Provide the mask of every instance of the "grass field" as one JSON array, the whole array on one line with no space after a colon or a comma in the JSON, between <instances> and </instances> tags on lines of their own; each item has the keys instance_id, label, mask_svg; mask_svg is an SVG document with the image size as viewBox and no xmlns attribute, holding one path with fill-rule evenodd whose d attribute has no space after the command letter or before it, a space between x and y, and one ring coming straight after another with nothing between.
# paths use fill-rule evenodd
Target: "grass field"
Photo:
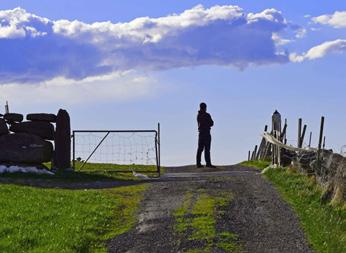
<instances>
[{"instance_id":1,"label":"grass field","mask_svg":"<svg viewBox=\"0 0 346 253\"><path fill-rule=\"evenodd\" d=\"M132 171L139 172L147 175L151 177L158 176L157 169L156 165L136 165L138 164L127 165L103 163L86 163L82 169L83 163L76 161L75 164L75 168L76 172L82 173L95 174L100 174L105 175L111 177L118 176L119 179L126 178L130 179L135 177L132 176Z\"/></svg>"},{"instance_id":2,"label":"grass field","mask_svg":"<svg viewBox=\"0 0 346 253\"><path fill-rule=\"evenodd\" d=\"M122 187L104 190L79 190L45 189L13 185L0 185L0 252L86 252L106 252L104 241L128 230L135 224L136 212L143 193L147 186L143 184L142 185Z\"/></svg>"},{"instance_id":3,"label":"grass field","mask_svg":"<svg viewBox=\"0 0 346 253\"><path fill-rule=\"evenodd\" d=\"M267 179L271 181L279 191L284 199L291 205L296 212L299 218L307 238L315 251L319 253L341 253L346 252L346 211L343 206L333 207L328 204L322 204L320 200L322 190L316 183L313 177L308 177L292 170L284 169L270 169L264 174ZM243 165L256 167L262 169L268 165L268 162L258 161L249 162L244 162Z\"/></svg>"},{"instance_id":4,"label":"grass field","mask_svg":"<svg viewBox=\"0 0 346 253\"><path fill-rule=\"evenodd\" d=\"M58 172L54 175L19 174L1 174L0 178L5 178L14 184L0 184L0 252L106 252L105 241L130 229L136 223L136 212L144 191L148 186L145 184L98 190L85 189L81 190L53 189L15 185L17 179L23 179L40 182L56 182L59 186L59 182L70 183L80 182L111 181L140 181L132 175L132 170L139 171L149 171L148 175L155 175L156 167L107 165L112 170L103 170L104 164L87 164L84 171L66 172Z\"/></svg>"}]
</instances>

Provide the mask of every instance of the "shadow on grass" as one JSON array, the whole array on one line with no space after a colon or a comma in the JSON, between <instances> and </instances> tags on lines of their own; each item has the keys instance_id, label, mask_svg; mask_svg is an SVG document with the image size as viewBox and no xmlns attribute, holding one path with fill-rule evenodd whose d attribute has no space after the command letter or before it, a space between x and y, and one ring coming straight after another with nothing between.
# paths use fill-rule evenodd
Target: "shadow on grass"
<instances>
[{"instance_id":1,"label":"shadow on grass","mask_svg":"<svg viewBox=\"0 0 346 253\"><path fill-rule=\"evenodd\" d=\"M140 184L146 182L150 182L150 180L143 180L133 175L132 171L138 172L146 175L154 180L158 178L157 167L152 165L128 165L99 163L88 163L83 166L82 170L80 170L83 164L81 162L75 161L75 171L57 171L54 175L26 173L8 173L0 174L0 183L24 185L36 187L47 188L85 189L95 189L108 188ZM51 166L50 162L43 165L49 170Z\"/></svg>"},{"instance_id":2,"label":"shadow on grass","mask_svg":"<svg viewBox=\"0 0 346 253\"><path fill-rule=\"evenodd\" d=\"M29 173L24 174L22 173L5 173L0 176L0 183L9 184L23 185L35 187L46 188L75 189L96 189L109 188L141 184L146 182L149 180L142 180L132 175L132 172L121 172L115 171L111 172L105 171L76 171L74 172L58 172L54 175L40 175ZM149 175L155 178L155 173L150 172Z\"/></svg>"}]
</instances>

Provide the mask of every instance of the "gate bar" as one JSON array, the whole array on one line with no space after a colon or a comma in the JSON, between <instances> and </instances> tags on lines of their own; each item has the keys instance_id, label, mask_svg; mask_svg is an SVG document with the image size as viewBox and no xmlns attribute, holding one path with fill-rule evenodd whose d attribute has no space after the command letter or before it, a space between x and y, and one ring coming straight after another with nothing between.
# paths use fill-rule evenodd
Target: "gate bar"
<instances>
[{"instance_id":1,"label":"gate bar","mask_svg":"<svg viewBox=\"0 0 346 253\"><path fill-rule=\"evenodd\" d=\"M80 169L81 170L85 165L91 157L96 151L98 148L110 133L109 131L103 138L100 142L95 148L93 151L86 160L85 160Z\"/></svg>"}]
</instances>

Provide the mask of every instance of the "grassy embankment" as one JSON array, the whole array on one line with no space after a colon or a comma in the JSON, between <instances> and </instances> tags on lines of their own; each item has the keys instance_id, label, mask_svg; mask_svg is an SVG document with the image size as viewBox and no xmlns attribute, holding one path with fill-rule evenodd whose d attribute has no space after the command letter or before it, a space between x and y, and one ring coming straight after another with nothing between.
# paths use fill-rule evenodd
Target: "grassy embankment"
<instances>
[{"instance_id":1,"label":"grassy embankment","mask_svg":"<svg viewBox=\"0 0 346 253\"><path fill-rule=\"evenodd\" d=\"M134 226L136 219L136 214L139 204L147 185L141 184L130 186L99 190L85 190L47 189L10 184L0 184L0 252L100 252L106 252L105 240L125 232ZM83 182L109 180L139 180L130 173L105 172L97 169L97 165L89 165L90 172L57 173L53 176L46 175L10 174L0 175L0 177L7 177L15 183L17 178L28 178L32 180L60 182ZM113 165L114 170L124 170L121 166Z\"/></svg>"},{"instance_id":2,"label":"grassy embankment","mask_svg":"<svg viewBox=\"0 0 346 253\"><path fill-rule=\"evenodd\" d=\"M291 169L270 169L263 174L278 189L282 196L293 208L296 211L308 240L314 250L319 253L341 253L346 252L346 212L345 205L342 205L334 207L329 204L325 204L321 203L321 198L323 191L316 183L315 178L303 175ZM263 169L269 165L269 163L264 161L251 161L249 162L243 162L242 165Z\"/></svg>"},{"instance_id":3,"label":"grassy embankment","mask_svg":"<svg viewBox=\"0 0 346 253\"><path fill-rule=\"evenodd\" d=\"M192 253L203 252L207 253L212 252L217 249L227 252L241 252L241 247L239 244L237 235L229 231L223 231L217 228L217 220L222 214L225 208L232 198L231 193L218 194L218 196L214 196L200 190L197 197L190 192L185 195L185 199L181 208L177 209L174 214L176 221L175 231L185 240L188 245L190 244L191 248L184 252Z\"/></svg>"}]
</instances>

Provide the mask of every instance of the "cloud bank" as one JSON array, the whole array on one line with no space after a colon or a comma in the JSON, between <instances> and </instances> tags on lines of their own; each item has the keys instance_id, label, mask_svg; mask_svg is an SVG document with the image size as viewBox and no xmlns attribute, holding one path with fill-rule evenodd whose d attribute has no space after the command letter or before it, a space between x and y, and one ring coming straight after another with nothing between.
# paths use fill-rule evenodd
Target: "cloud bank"
<instances>
[{"instance_id":1,"label":"cloud bank","mask_svg":"<svg viewBox=\"0 0 346 253\"><path fill-rule=\"evenodd\" d=\"M58 20L52 20L32 14L20 8L0 11L0 83L29 83L46 81L59 77L70 79L79 80L90 77L131 70L155 70L211 64L216 65L230 65L243 68L249 65L256 65L288 62L288 55L284 53L278 53L274 35L287 28L287 22L279 11L270 8L258 13L245 13L239 6L215 6L207 9L200 5L193 8L180 13L157 18L142 17L126 23L99 22L88 24L80 21Z\"/></svg>"},{"instance_id":2,"label":"cloud bank","mask_svg":"<svg viewBox=\"0 0 346 253\"><path fill-rule=\"evenodd\" d=\"M299 55L294 53L290 54L290 60L293 62L301 62L307 60L312 60L324 57L328 54L333 53L339 53L346 52L346 40L340 39L339 39L332 41L328 41L314 47L313 47L305 53Z\"/></svg>"},{"instance_id":3,"label":"cloud bank","mask_svg":"<svg viewBox=\"0 0 346 253\"><path fill-rule=\"evenodd\" d=\"M56 78L36 84L28 83L24 85L20 83L13 83L0 85L0 101L13 100L18 104L49 104L53 103L64 104L77 104L104 101L122 101L154 96L163 89L162 84L159 87L156 78L148 76L144 76L134 72L130 72L114 73L102 76L93 77L89 77L82 80L73 80L60 77Z\"/></svg>"},{"instance_id":4,"label":"cloud bank","mask_svg":"<svg viewBox=\"0 0 346 253\"><path fill-rule=\"evenodd\" d=\"M322 25L327 25L331 26L335 28L346 28L346 11L337 11L332 14L327 14L311 18L314 23L324 24Z\"/></svg>"}]
</instances>

